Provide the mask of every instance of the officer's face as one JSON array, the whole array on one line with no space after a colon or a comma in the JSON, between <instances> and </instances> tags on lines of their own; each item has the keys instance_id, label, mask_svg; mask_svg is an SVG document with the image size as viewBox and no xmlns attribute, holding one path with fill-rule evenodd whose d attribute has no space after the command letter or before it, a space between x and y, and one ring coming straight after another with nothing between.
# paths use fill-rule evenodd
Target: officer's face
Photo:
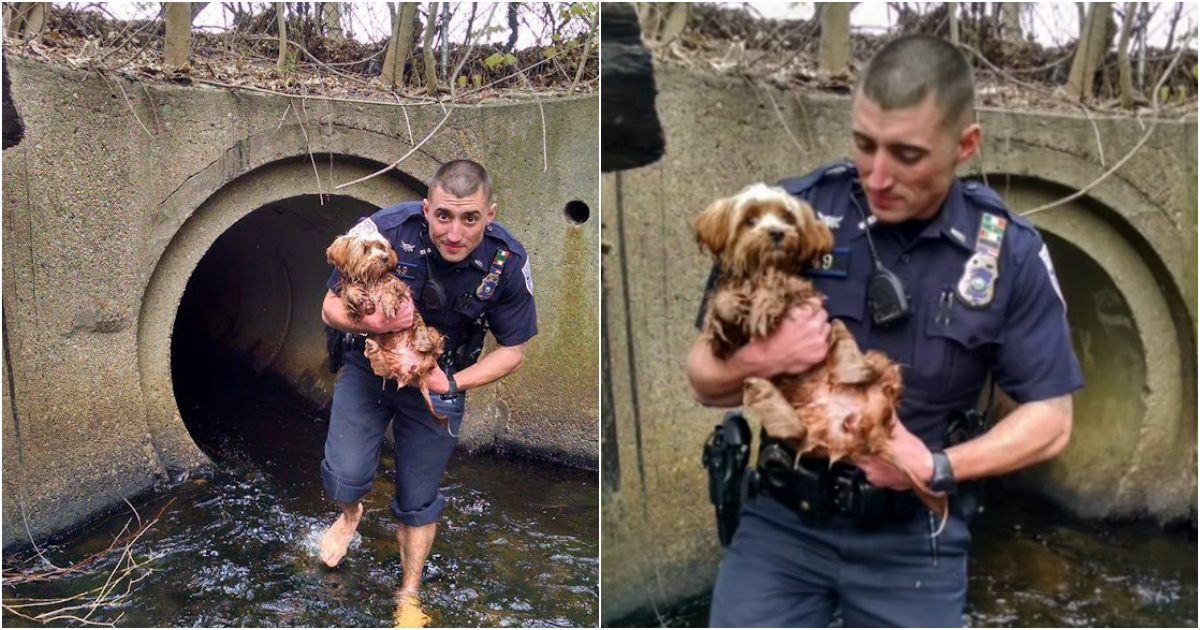
<instances>
[{"instance_id":1,"label":"officer's face","mask_svg":"<svg viewBox=\"0 0 1200 630\"><path fill-rule=\"evenodd\" d=\"M423 212L429 226L429 236L443 259L449 262L458 262L464 260L482 241L486 225L494 220L497 206L485 198L482 190L465 197L456 197L438 187L430 190L428 199L424 200Z\"/></svg>"},{"instance_id":2,"label":"officer's face","mask_svg":"<svg viewBox=\"0 0 1200 630\"><path fill-rule=\"evenodd\" d=\"M937 215L954 179L956 167L973 156L979 145L981 134L978 124L961 126L941 124L941 113L931 96L917 106L905 109L886 111L864 95L857 94L853 103L853 128L854 158L862 186L874 216L884 223L898 223L912 219L929 219Z\"/></svg>"}]
</instances>

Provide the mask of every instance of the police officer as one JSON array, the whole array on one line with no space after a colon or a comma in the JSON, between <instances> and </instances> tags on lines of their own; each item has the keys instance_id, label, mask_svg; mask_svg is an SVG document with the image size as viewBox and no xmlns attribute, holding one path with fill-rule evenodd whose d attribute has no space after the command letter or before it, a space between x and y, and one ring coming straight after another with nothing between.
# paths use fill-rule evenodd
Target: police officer
<instances>
[{"instance_id":1,"label":"police officer","mask_svg":"<svg viewBox=\"0 0 1200 630\"><path fill-rule=\"evenodd\" d=\"M935 37L906 35L881 49L863 72L852 99L853 161L830 165L781 185L812 205L835 236L835 251L806 271L827 300L824 310L815 305L797 307L771 337L750 343L726 361L715 359L703 339L689 353L687 368L695 399L709 406L738 406L746 377L802 373L825 358L830 317L844 322L862 348L880 350L903 367L903 396L890 448L896 460L960 504L955 487L966 481L1008 473L1056 456L1068 443L1072 419L1071 393L1084 385L1072 348L1062 299L1044 242L1032 225L1009 211L990 188L956 179L955 169L977 153L982 130L974 121L974 85L971 67L955 47ZM938 537L934 516L912 500L909 480L890 464L871 458L846 471L803 460L785 474L797 476L790 495L769 486L746 501L737 530L721 564L713 595L711 625L827 627L838 609L845 626L961 626L966 593L967 519L957 508ZM947 443L946 428L956 414L973 407L989 374L1020 406L987 432L954 446ZM800 478L821 481L805 490ZM864 508L876 494L888 499ZM828 513L813 517L814 504Z\"/></svg>"},{"instance_id":2,"label":"police officer","mask_svg":"<svg viewBox=\"0 0 1200 630\"><path fill-rule=\"evenodd\" d=\"M496 220L490 179L484 167L467 159L444 163L429 184L427 199L384 208L370 217L398 254L397 275L410 286L424 321L445 335L446 355L427 380L436 410L448 417L451 431L456 436L464 414L465 392L513 373L523 362L527 343L537 333L530 262L522 245ZM369 491L378 465L382 435L391 420L395 441L395 495L389 507L399 522L397 533L403 570L396 621L402 625L424 625L429 619L420 608L418 594L422 569L433 543L437 523L446 501L437 488L457 439L434 421L416 387L399 388L375 375L363 353L362 335L404 330L413 324L411 302L389 321L379 312L357 323L350 321L338 296L338 273L333 273L321 312L326 325L353 335L334 392L330 423L321 470L324 489L343 512L321 540L320 558L332 568L344 557L363 513L361 498ZM496 339L498 346L475 362L482 344L484 321Z\"/></svg>"}]
</instances>

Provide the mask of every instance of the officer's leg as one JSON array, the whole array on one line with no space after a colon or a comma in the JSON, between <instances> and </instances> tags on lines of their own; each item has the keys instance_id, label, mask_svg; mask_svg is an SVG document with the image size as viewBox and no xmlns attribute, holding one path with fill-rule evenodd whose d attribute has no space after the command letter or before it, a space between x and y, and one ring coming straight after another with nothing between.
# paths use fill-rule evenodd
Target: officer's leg
<instances>
[{"instance_id":1,"label":"officer's leg","mask_svg":"<svg viewBox=\"0 0 1200 630\"><path fill-rule=\"evenodd\" d=\"M413 388L405 388L393 394L399 411L393 421L396 466L395 479L396 492L390 507L400 523L397 532L403 571L400 593L415 594L419 589L421 573L433 543L437 523L446 501L439 491L440 482L457 440L432 418L419 392ZM457 436L464 413L465 393L450 401L443 401L438 395L433 395L435 410L448 417L450 428Z\"/></svg>"},{"instance_id":2,"label":"officer's leg","mask_svg":"<svg viewBox=\"0 0 1200 630\"><path fill-rule=\"evenodd\" d=\"M837 569L836 550L824 539L820 531L801 525L798 514L773 499L762 495L748 502L742 513L740 525L720 565L710 613L710 627L825 627L829 625L836 602L834 592Z\"/></svg>"},{"instance_id":3,"label":"officer's leg","mask_svg":"<svg viewBox=\"0 0 1200 630\"><path fill-rule=\"evenodd\" d=\"M929 536L937 524L930 519L928 512L921 510L919 515L906 524L890 525L847 541L845 547L847 564L843 572L842 608L846 627L904 626L909 627L962 627L967 586L966 562L970 536L964 519L952 515L943 532L935 539Z\"/></svg>"},{"instance_id":4,"label":"officer's leg","mask_svg":"<svg viewBox=\"0 0 1200 630\"><path fill-rule=\"evenodd\" d=\"M354 362L349 362L344 366L335 386L329 428L325 445L325 456L321 466L322 481L326 493L344 512L322 538L320 556L328 566L336 566L345 554L362 515L361 499L370 489L378 464L382 437L392 413L381 397L381 380Z\"/></svg>"}]
</instances>

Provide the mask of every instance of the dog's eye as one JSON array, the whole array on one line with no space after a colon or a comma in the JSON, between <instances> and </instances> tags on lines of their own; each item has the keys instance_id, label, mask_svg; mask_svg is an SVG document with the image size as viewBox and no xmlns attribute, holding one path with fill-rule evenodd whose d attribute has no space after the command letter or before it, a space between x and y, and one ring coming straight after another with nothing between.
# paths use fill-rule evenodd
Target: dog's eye
<instances>
[{"instance_id":1,"label":"dog's eye","mask_svg":"<svg viewBox=\"0 0 1200 630\"><path fill-rule=\"evenodd\" d=\"M757 221L757 217L747 217L744 222L745 225L750 227L754 226Z\"/></svg>"}]
</instances>

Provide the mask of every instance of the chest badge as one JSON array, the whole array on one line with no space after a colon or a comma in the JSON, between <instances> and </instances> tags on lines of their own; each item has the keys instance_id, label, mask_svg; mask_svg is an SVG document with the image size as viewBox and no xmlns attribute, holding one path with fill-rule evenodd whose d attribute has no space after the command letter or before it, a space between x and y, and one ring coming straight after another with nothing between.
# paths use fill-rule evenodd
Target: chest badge
<instances>
[{"instance_id":1,"label":"chest badge","mask_svg":"<svg viewBox=\"0 0 1200 630\"><path fill-rule=\"evenodd\" d=\"M410 253L415 251L415 245L402 241L401 246L402 251Z\"/></svg>"},{"instance_id":2,"label":"chest badge","mask_svg":"<svg viewBox=\"0 0 1200 630\"><path fill-rule=\"evenodd\" d=\"M510 257L509 250L499 249L494 256L489 273L485 276L476 290L475 294L478 299L486 301L492 298L496 290L505 265Z\"/></svg>"},{"instance_id":3,"label":"chest badge","mask_svg":"<svg viewBox=\"0 0 1200 630\"><path fill-rule=\"evenodd\" d=\"M996 284L1000 276L999 269L999 262L1007 220L1001 217L985 213L982 218L975 246L975 253L967 260L962 274L956 286L956 294L959 300L969 307L975 309L987 308L994 300Z\"/></svg>"}]
</instances>

